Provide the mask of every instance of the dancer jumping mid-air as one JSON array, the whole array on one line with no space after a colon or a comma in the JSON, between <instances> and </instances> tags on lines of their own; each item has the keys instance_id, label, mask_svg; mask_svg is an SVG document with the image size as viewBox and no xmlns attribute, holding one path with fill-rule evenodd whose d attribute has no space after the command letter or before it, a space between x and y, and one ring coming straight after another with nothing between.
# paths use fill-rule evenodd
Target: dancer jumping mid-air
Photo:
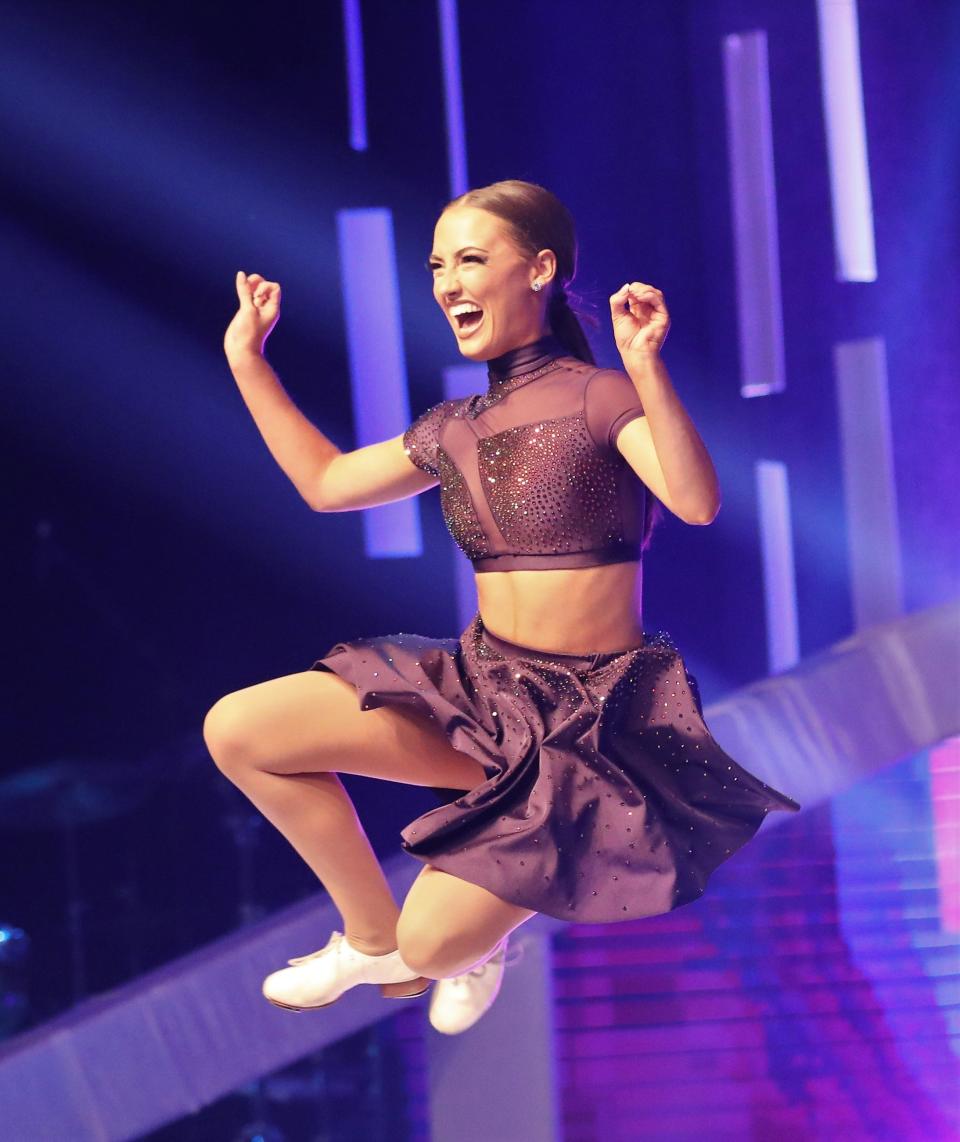
<instances>
[{"instance_id":1,"label":"dancer jumping mid-air","mask_svg":"<svg viewBox=\"0 0 960 1142\"><path fill-rule=\"evenodd\" d=\"M326 1006L357 983L377 983L386 997L415 997L437 980L430 1006L431 1023L446 1034L465 1030L489 1008L500 987L508 934L538 912L574 922L612 922L663 913L699 897L712 871L753 836L769 811L800 806L738 765L714 740L703 719L697 684L668 634L644 632L641 620L641 560L661 505L689 524L710 524L719 509L720 493L712 461L659 356L670 322L661 291L643 282L626 283L610 297L614 336L624 369L598 368L566 292L576 269L576 240L571 215L552 192L512 179L467 192L442 209L428 262L434 295L464 357L488 366L487 391L436 403L394 438L344 453L298 411L262 354L279 314L280 286L257 275L237 274L238 310L225 335L225 349L236 383L270 451L306 502L319 512L361 509L419 494L439 483L445 523L475 570L478 610L458 639L400 633L338 642L310 668L226 695L210 709L203 727L208 748L220 769L285 836L322 882L343 920L325 946L266 977L262 990L271 1003L298 1010ZM424 864L400 908L392 893L338 773L433 787L442 802L401 830L402 848Z\"/></svg>"}]
</instances>

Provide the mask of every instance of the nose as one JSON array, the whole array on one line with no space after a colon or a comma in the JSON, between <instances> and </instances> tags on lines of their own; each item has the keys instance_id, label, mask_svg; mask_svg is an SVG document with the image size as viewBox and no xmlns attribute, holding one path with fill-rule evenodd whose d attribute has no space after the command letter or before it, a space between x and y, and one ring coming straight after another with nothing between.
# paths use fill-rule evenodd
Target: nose
<instances>
[{"instance_id":1,"label":"nose","mask_svg":"<svg viewBox=\"0 0 960 1142\"><path fill-rule=\"evenodd\" d=\"M459 292L459 285L456 266L446 270L440 268L435 274L434 287L438 298L447 303Z\"/></svg>"}]
</instances>

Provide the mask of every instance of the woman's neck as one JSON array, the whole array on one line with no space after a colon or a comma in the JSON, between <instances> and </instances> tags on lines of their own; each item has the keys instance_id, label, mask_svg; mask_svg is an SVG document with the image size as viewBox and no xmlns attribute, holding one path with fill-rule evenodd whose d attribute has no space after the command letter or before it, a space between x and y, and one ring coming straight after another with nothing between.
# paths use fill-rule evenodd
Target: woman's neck
<instances>
[{"instance_id":1,"label":"woman's neck","mask_svg":"<svg viewBox=\"0 0 960 1142\"><path fill-rule=\"evenodd\" d=\"M514 348L487 361L489 380L492 386L516 375L534 370L553 359L567 354L567 350L552 332L548 331L532 342Z\"/></svg>"}]
</instances>

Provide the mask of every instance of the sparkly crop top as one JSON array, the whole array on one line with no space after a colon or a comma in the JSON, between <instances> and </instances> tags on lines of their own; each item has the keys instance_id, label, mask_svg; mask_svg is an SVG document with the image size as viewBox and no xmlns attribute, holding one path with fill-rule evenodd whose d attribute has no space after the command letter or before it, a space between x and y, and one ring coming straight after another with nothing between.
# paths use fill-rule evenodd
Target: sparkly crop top
<instances>
[{"instance_id":1,"label":"sparkly crop top","mask_svg":"<svg viewBox=\"0 0 960 1142\"><path fill-rule=\"evenodd\" d=\"M485 393L441 401L421 414L402 435L405 452L416 466L440 479L442 514L453 538L478 571L571 568L639 560L648 490L614 446L618 433L628 421L645 414L634 385L626 372L593 366L570 355L552 333L547 336L488 361L488 388Z\"/></svg>"}]
</instances>

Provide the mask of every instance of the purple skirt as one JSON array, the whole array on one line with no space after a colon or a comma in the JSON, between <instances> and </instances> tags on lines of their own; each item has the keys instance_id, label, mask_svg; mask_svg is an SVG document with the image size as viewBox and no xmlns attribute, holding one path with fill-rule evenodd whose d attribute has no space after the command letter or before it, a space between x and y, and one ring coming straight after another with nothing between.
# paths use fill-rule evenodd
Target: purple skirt
<instances>
[{"instance_id":1,"label":"purple skirt","mask_svg":"<svg viewBox=\"0 0 960 1142\"><path fill-rule=\"evenodd\" d=\"M331 671L355 685L362 710L394 704L418 710L438 724L454 747L481 762L487 778L470 791L443 790L443 803L401 829L401 848L423 862L486 889L505 901L572 922L612 922L667 912L702 895L711 872L753 836L770 810L798 811L800 805L739 766L713 739L704 721L696 681L667 633L644 634L644 645L623 651L584 655L545 653L512 643L487 631L477 612L459 639L439 639L405 633L339 642L311 668Z\"/></svg>"}]
</instances>

